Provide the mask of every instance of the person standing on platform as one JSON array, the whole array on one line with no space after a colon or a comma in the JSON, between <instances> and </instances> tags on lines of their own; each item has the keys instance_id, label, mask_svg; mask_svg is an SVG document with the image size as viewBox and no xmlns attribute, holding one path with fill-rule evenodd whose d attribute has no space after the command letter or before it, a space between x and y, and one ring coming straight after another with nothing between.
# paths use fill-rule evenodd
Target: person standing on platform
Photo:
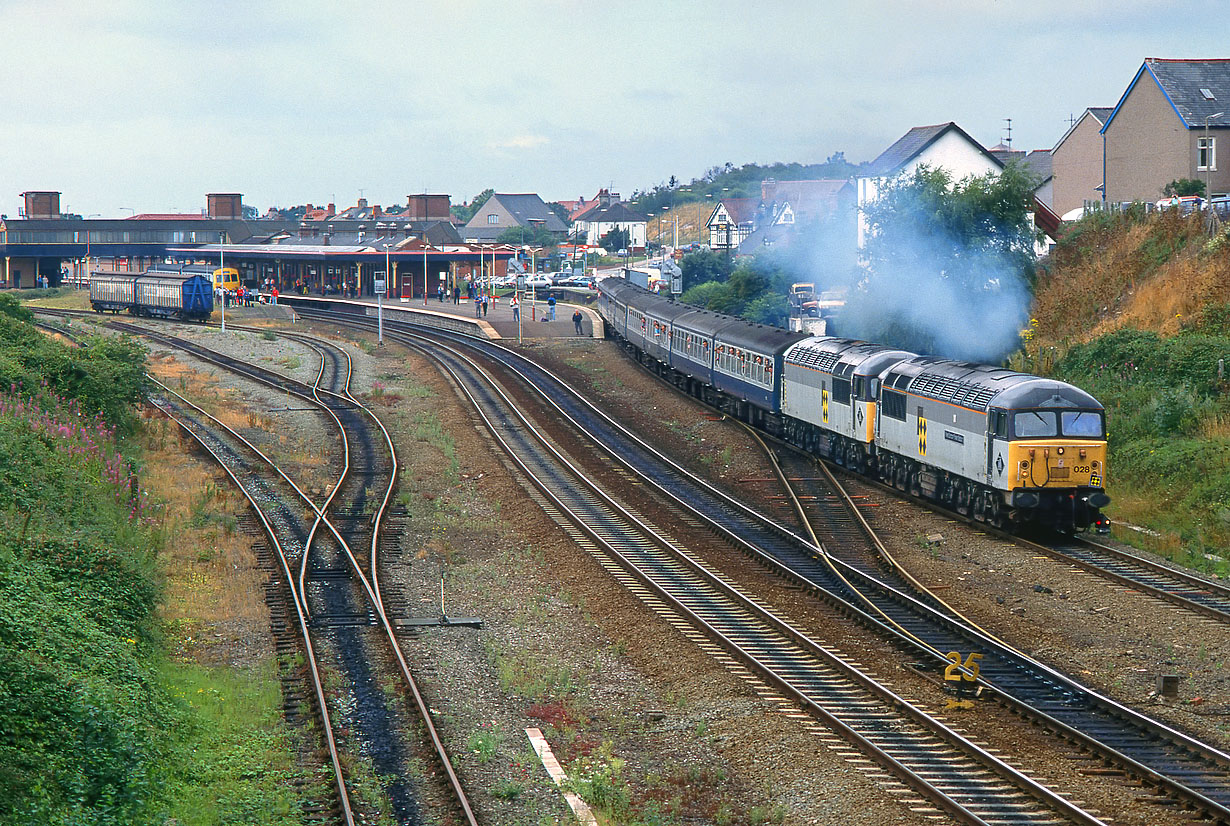
<instances>
[{"instance_id":1,"label":"person standing on platform","mask_svg":"<svg viewBox=\"0 0 1230 826\"><path fill-rule=\"evenodd\" d=\"M583 315L578 308L574 313L572 317L576 334L579 336L583 334L583 329L582 325Z\"/></svg>"},{"instance_id":2,"label":"person standing on platform","mask_svg":"<svg viewBox=\"0 0 1230 826\"><path fill-rule=\"evenodd\" d=\"M443 303L444 299L445 289L443 283L440 283L437 290L439 303Z\"/></svg>"},{"instance_id":3,"label":"person standing on platform","mask_svg":"<svg viewBox=\"0 0 1230 826\"><path fill-rule=\"evenodd\" d=\"M482 315L484 318L487 316L489 305L490 299L489 295L484 294L481 300L482 310Z\"/></svg>"},{"instance_id":4,"label":"person standing on platform","mask_svg":"<svg viewBox=\"0 0 1230 826\"><path fill-rule=\"evenodd\" d=\"M460 286L454 285L452 292L452 297L454 305L459 305L460 295Z\"/></svg>"},{"instance_id":5,"label":"person standing on platform","mask_svg":"<svg viewBox=\"0 0 1230 826\"><path fill-rule=\"evenodd\" d=\"M549 320L552 321L556 320L556 298L552 294L548 299Z\"/></svg>"},{"instance_id":6,"label":"person standing on platform","mask_svg":"<svg viewBox=\"0 0 1230 826\"><path fill-rule=\"evenodd\" d=\"M515 322L520 322L520 306L518 298L515 293L511 298L509 303L512 310L513 320Z\"/></svg>"}]
</instances>

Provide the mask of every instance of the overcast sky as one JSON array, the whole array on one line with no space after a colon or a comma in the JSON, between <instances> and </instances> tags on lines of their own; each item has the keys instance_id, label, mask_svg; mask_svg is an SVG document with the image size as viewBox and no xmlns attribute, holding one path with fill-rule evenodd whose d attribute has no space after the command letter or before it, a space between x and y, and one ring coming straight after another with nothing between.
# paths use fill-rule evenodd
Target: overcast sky
<instances>
[{"instance_id":1,"label":"overcast sky","mask_svg":"<svg viewBox=\"0 0 1230 826\"><path fill-rule=\"evenodd\" d=\"M841 150L852 161L870 160L912 126L954 121L988 147L1000 141L1010 116L1015 149L1050 148L1086 106L1114 106L1145 57L1230 57L1225 1L1051 0L774 2L737 0L560 2L424 0L417 2L195 2L167 0L0 0L6 71L0 93L0 211L15 216L24 190L60 190L62 210L114 218L136 212L200 212L207 192L240 192L257 209L306 203L402 203L409 192L449 193L458 204L484 189L537 192L548 200L589 196L605 185L627 195L675 176L686 181L721 163L819 162Z\"/></svg>"}]
</instances>

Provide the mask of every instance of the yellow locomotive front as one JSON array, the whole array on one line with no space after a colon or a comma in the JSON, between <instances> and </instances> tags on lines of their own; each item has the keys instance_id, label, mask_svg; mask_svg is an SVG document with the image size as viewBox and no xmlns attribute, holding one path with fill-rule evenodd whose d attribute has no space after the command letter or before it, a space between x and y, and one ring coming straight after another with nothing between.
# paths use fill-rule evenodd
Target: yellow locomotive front
<instances>
[{"instance_id":1,"label":"yellow locomotive front","mask_svg":"<svg viewBox=\"0 0 1230 826\"><path fill-rule=\"evenodd\" d=\"M1099 511L1111 502L1105 491L1107 479L1107 447L1104 412L1095 402L1083 408L1070 407L1075 400L1055 396L1047 407L1009 411L1007 417L1006 465L1000 472L1005 488L1009 489L1010 507L1027 512L1036 521L1063 528L1108 530L1108 521Z\"/></svg>"}]
</instances>

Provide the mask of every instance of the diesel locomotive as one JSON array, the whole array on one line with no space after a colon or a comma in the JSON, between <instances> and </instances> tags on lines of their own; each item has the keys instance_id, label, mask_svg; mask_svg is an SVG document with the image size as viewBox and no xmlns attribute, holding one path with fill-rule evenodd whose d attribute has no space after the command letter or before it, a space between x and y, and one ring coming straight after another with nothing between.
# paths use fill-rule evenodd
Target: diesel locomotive
<instances>
[{"instance_id":1,"label":"diesel locomotive","mask_svg":"<svg viewBox=\"0 0 1230 826\"><path fill-rule=\"evenodd\" d=\"M1107 452L1104 408L1095 398L1075 386L994 366L935 358L861 341L791 332L696 308L663 298L618 277L598 282L598 308L613 335L644 365L700 400L803 449L911 493L999 527L1046 526L1064 531L1108 531L1109 522L1100 512L1111 501L1106 493Z\"/></svg>"}]
</instances>

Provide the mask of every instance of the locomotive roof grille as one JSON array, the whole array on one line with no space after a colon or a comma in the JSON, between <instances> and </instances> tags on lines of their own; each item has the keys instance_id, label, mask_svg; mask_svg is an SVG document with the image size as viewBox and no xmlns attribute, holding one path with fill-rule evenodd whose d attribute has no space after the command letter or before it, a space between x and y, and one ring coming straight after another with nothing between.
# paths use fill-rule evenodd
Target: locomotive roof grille
<instances>
[{"instance_id":1,"label":"locomotive roof grille","mask_svg":"<svg viewBox=\"0 0 1230 826\"><path fill-rule=\"evenodd\" d=\"M800 348L792 351L789 362L800 366L811 367L824 372L832 373L839 357L837 353L816 350L811 348Z\"/></svg>"},{"instance_id":2,"label":"locomotive roof grille","mask_svg":"<svg viewBox=\"0 0 1230 826\"><path fill-rule=\"evenodd\" d=\"M985 410L990 401L999 390L974 383L962 381L948 377L924 373L917 376L909 387L911 393L977 410Z\"/></svg>"}]
</instances>

